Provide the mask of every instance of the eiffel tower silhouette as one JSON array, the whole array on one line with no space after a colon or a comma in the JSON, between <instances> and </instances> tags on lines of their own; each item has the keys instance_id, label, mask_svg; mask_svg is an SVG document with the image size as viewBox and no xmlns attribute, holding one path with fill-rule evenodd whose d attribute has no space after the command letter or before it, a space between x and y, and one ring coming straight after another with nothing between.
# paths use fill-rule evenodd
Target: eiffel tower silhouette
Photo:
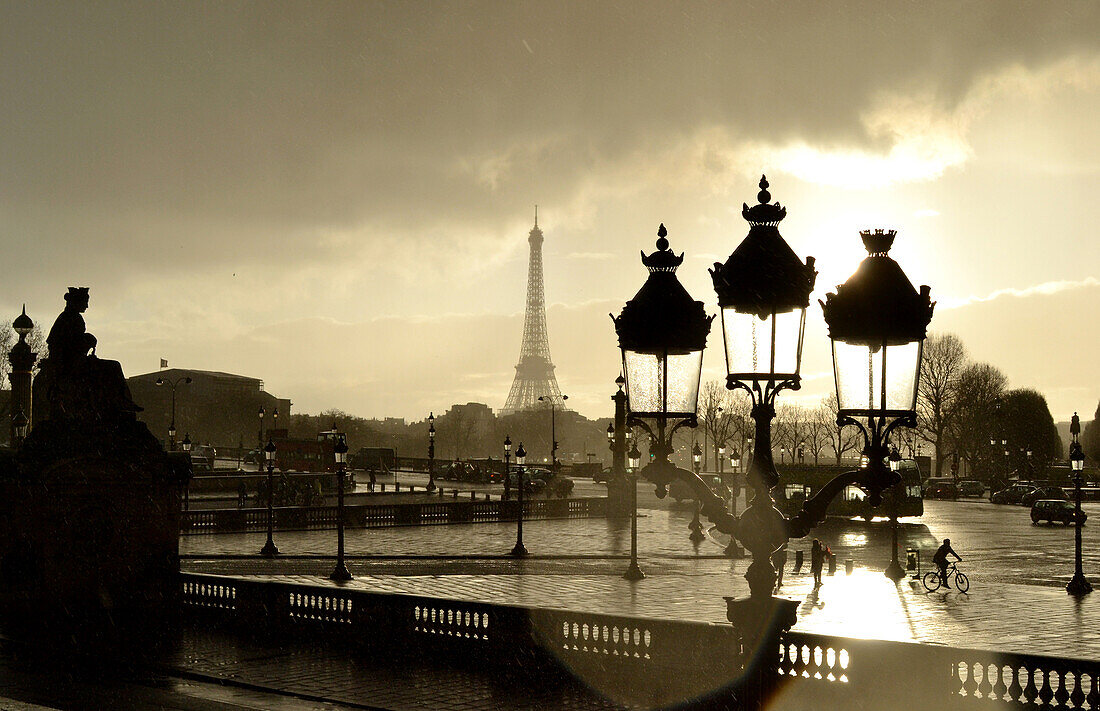
<instances>
[{"instance_id":1,"label":"eiffel tower silhouette","mask_svg":"<svg viewBox=\"0 0 1100 711\"><path fill-rule=\"evenodd\" d=\"M538 226L536 205L534 226L529 235L530 253L524 329L519 361L515 368L516 374L501 415L505 415L537 407L546 407L546 401L538 402L541 395L561 409L566 409L556 378L551 360L546 325L542 257L543 232Z\"/></svg>"}]
</instances>

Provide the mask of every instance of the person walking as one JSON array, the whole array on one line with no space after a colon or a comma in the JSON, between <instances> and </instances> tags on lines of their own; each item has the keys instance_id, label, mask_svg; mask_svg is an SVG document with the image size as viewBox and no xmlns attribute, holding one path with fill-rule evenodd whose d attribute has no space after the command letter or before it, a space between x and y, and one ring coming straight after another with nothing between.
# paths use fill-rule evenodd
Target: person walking
<instances>
[{"instance_id":1,"label":"person walking","mask_svg":"<svg viewBox=\"0 0 1100 711\"><path fill-rule=\"evenodd\" d=\"M777 591L782 585L785 565L787 561L788 551L788 545L785 541L781 547L772 554L771 559L773 565L777 572L776 585Z\"/></svg>"},{"instance_id":2,"label":"person walking","mask_svg":"<svg viewBox=\"0 0 1100 711\"><path fill-rule=\"evenodd\" d=\"M817 587L822 585L821 579L823 566L826 554L826 550L820 540L815 538L812 542L811 555L811 572L814 578L814 585Z\"/></svg>"}]
</instances>

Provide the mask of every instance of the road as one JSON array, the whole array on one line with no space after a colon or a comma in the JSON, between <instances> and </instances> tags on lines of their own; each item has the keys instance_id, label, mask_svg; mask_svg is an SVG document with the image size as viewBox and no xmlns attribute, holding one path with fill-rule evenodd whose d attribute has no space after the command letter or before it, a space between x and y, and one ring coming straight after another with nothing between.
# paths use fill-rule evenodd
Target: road
<instances>
[{"instance_id":1,"label":"road","mask_svg":"<svg viewBox=\"0 0 1100 711\"><path fill-rule=\"evenodd\" d=\"M1063 585L1073 571L1073 527L1031 523L1027 507L994 505L980 499L954 501L926 500L923 518L903 519L899 527L899 556L904 564L905 548L921 548L924 567L942 538L949 538L964 560L960 567L982 584L1001 582L1049 586ZM503 554L514 541L514 523L349 530L346 547L350 555L467 556ZM639 520L639 546L642 557L675 559L719 555L727 539L711 528L709 538L697 547L687 539L692 512L691 503L656 499L653 486L643 481L638 484ZM620 556L629 553L629 523L599 519L526 522L525 541L532 554L561 557ZM813 533L831 547L842 570L848 559L856 569L881 570L890 559L891 530L888 521L829 520ZM183 536L180 552L187 555L252 554L257 534ZM335 535L332 531L280 532L277 539L283 553L306 555L330 555ZM1083 536L1085 572L1100 583L1100 525L1085 526ZM441 486L499 496L501 486L439 482ZM575 496L605 495L605 486L576 479ZM1100 522L1100 503L1088 502L1083 505L1092 522ZM428 480L423 475L400 473L399 482L423 484ZM799 549L808 554L810 540L791 542L791 565Z\"/></svg>"}]
</instances>

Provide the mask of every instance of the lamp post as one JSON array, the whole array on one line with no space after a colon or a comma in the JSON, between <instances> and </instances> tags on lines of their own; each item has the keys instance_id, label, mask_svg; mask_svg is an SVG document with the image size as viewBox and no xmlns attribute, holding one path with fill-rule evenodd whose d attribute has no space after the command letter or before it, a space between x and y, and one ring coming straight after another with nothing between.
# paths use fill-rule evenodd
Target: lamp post
<instances>
[{"instance_id":1,"label":"lamp post","mask_svg":"<svg viewBox=\"0 0 1100 711\"><path fill-rule=\"evenodd\" d=\"M434 425L434 412L430 412L428 420L429 424L428 435L429 439L428 450L428 460L429 480L426 489L429 491L435 491L437 487L434 481L435 436L436 432Z\"/></svg>"},{"instance_id":2,"label":"lamp post","mask_svg":"<svg viewBox=\"0 0 1100 711\"><path fill-rule=\"evenodd\" d=\"M525 461L527 453L521 441L516 451L517 472L518 486L517 537L516 543L509 555L517 557L527 556L528 552L523 543L522 536L522 529L524 510L524 486L523 477ZM506 437L506 448L511 444Z\"/></svg>"},{"instance_id":3,"label":"lamp post","mask_svg":"<svg viewBox=\"0 0 1100 711\"><path fill-rule=\"evenodd\" d=\"M507 434L504 443L505 472L504 481L504 494L503 498L506 500L510 498L510 464L512 443L509 436Z\"/></svg>"},{"instance_id":4,"label":"lamp post","mask_svg":"<svg viewBox=\"0 0 1100 711\"><path fill-rule=\"evenodd\" d=\"M261 451L264 446L263 439L263 420L265 416L265 408L261 405L258 410L259 425L258 434L258 447Z\"/></svg>"},{"instance_id":5,"label":"lamp post","mask_svg":"<svg viewBox=\"0 0 1100 711\"><path fill-rule=\"evenodd\" d=\"M900 497L897 486L890 488L891 509L890 513L892 532L892 558L890 563L884 571L884 575L896 583L905 577L905 572L900 563L898 557L898 501ZM896 447L892 447L888 458L890 470L896 473L900 471L901 457Z\"/></svg>"},{"instance_id":6,"label":"lamp post","mask_svg":"<svg viewBox=\"0 0 1100 711\"><path fill-rule=\"evenodd\" d=\"M263 450L267 468L267 540L260 552L261 557L274 558L279 552L273 540L273 474L275 463L276 446L270 436Z\"/></svg>"},{"instance_id":7,"label":"lamp post","mask_svg":"<svg viewBox=\"0 0 1100 711\"><path fill-rule=\"evenodd\" d=\"M184 453L189 457L192 445L192 441L190 439L189 434L186 434L181 444ZM189 491L190 477L188 477L184 487L184 511L189 511Z\"/></svg>"},{"instance_id":8,"label":"lamp post","mask_svg":"<svg viewBox=\"0 0 1100 711\"><path fill-rule=\"evenodd\" d=\"M723 461L725 457L726 452L726 448L725 444L721 444L718 448L717 452L716 463L716 467L717 471L720 476L723 474Z\"/></svg>"},{"instance_id":9,"label":"lamp post","mask_svg":"<svg viewBox=\"0 0 1100 711\"><path fill-rule=\"evenodd\" d=\"M174 380L158 377L155 382L156 386L171 385L171 419L168 431L169 437L169 451L175 451L176 419L176 388L181 383L190 384L193 379L189 376L182 376Z\"/></svg>"},{"instance_id":10,"label":"lamp post","mask_svg":"<svg viewBox=\"0 0 1100 711\"><path fill-rule=\"evenodd\" d=\"M693 501L693 518L689 525L691 532L689 538L693 543L698 544L702 542L706 537L703 531L704 530L699 517L701 504L697 501ZM700 473L700 462L702 453L697 442L692 451L693 470L698 477ZM720 447L720 451L724 451L724 447ZM719 469L721 469L720 463L719 459Z\"/></svg>"},{"instance_id":11,"label":"lamp post","mask_svg":"<svg viewBox=\"0 0 1100 711\"><path fill-rule=\"evenodd\" d=\"M624 579L631 581L638 581L644 579L645 575L638 565L637 560L637 479L641 458L641 454L635 442L627 455L630 472L629 479L630 483L632 512L631 517L631 546L630 563L627 570L623 575Z\"/></svg>"},{"instance_id":12,"label":"lamp post","mask_svg":"<svg viewBox=\"0 0 1100 711\"><path fill-rule=\"evenodd\" d=\"M337 562L329 578L334 581L343 582L351 580L352 576L345 563L344 495L347 457L348 448L345 437L339 437L334 447L334 451L338 488L337 525L338 543Z\"/></svg>"},{"instance_id":13,"label":"lamp post","mask_svg":"<svg viewBox=\"0 0 1100 711\"><path fill-rule=\"evenodd\" d=\"M1074 478L1075 514L1075 573L1066 588L1068 593L1077 596L1081 596L1091 593L1092 587L1090 583L1084 576L1082 566L1082 541L1081 534L1082 522L1081 499L1081 480L1085 456L1081 444L1079 443L1080 421L1076 411L1071 420L1071 435L1072 439L1069 457Z\"/></svg>"},{"instance_id":14,"label":"lamp post","mask_svg":"<svg viewBox=\"0 0 1100 711\"><path fill-rule=\"evenodd\" d=\"M787 213L778 203L772 205L766 179L761 180L758 206L744 207L743 213L751 231L724 264L716 264L711 273L721 310L727 367L727 387L749 392L755 426L754 453L748 479L756 494L740 517L727 513L724 501L691 472L655 462L641 472L657 484L660 497L673 477L689 482L703 503L703 511L719 530L736 538L753 554L746 574L751 596L743 600L727 599L727 616L740 634L742 652L774 648L782 631L794 624L797 602L771 596L777 576L770 556L791 538L802 538L824 520L829 503L850 484L864 488L873 507L881 504L883 490L901 478L884 465L889 432L900 424L915 424L915 399L921 347L933 310L927 286L918 294L896 263L885 254L895 234L863 234L870 253L856 272L823 306L833 345L835 375L840 409L838 424L854 424L863 431L868 467L837 475L804 503L802 510L789 519L776 509L770 491L780 480L773 461L770 426L775 414L775 396L784 389L798 389L805 314L816 277L813 257L801 262L780 235L777 226ZM747 683L765 695L778 677L776 655L760 653ZM694 331L695 325L680 312L659 322L669 339ZM677 397L694 396L697 381L677 374ZM630 355L622 327L631 303L616 322L625 356ZM647 363L646 370L670 383L669 371ZM632 410L638 411L633 394L628 386ZM659 393L671 401L674 393ZM866 417L866 425L853 418Z\"/></svg>"},{"instance_id":15,"label":"lamp post","mask_svg":"<svg viewBox=\"0 0 1100 711\"><path fill-rule=\"evenodd\" d=\"M667 493L667 485L674 478L689 478L699 482L710 495L715 496L696 474L675 466L668 457L673 451L671 444L676 431L683 426L695 427L697 423L697 405L703 352L713 317L706 314L702 302L695 301L679 281L675 272L683 260L683 254L677 256L669 248L663 223L658 230L657 251L640 257L649 272L647 280L618 316L613 318L622 356L629 416L628 426L641 426L651 437L649 452L652 459L640 473L657 485L657 496L662 499ZM631 497L636 497L636 482ZM630 453L637 452L636 443ZM696 501L701 500L697 489Z\"/></svg>"},{"instance_id":16,"label":"lamp post","mask_svg":"<svg viewBox=\"0 0 1100 711\"><path fill-rule=\"evenodd\" d=\"M22 409L18 409L12 419L12 444L13 448L17 448L21 446L26 436L29 423L27 416L23 413Z\"/></svg>"},{"instance_id":17,"label":"lamp post","mask_svg":"<svg viewBox=\"0 0 1100 711\"><path fill-rule=\"evenodd\" d=\"M551 424L552 426L551 439L552 444L551 449L551 469L556 475L558 472L558 464L556 454L558 443L556 439L556 430L555 403L553 397L549 396L538 396L539 401L549 402L551 411ZM568 399L568 395L560 395L562 402L564 408L564 401Z\"/></svg>"}]
</instances>

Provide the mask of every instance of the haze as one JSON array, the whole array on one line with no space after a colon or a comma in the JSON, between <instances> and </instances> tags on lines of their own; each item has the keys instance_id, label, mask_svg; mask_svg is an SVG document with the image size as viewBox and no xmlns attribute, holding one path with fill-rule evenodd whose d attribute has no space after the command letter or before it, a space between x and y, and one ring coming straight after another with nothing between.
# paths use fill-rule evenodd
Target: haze
<instances>
[{"instance_id":1,"label":"haze","mask_svg":"<svg viewBox=\"0 0 1100 711\"><path fill-rule=\"evenodd\" d=\"M679 277L696 298L717 309L706 267L728 255L747 232L740 204L754 201L762 172L789 213L780 230L799 255L815 255L820 273L806 339L803 399L816 400L831 387L827 339L816 298L849 276L863 255L857 230L880 226L900 231L892 253L915 284L929 284L938 304L931 330L959 333L974 358L1000 366L1013 386L1043 391L1056 420L1092 413L1100 396L1095 354L1100 346L1100 252L1094 226L1100 221L1100 7L1095 2L1011 3L197 3L5 3L0 13L0 224L6 268L0 286L0 319L27 313L48 330L69 284L91 287L88 328L100 338L99 356L120 360L128 376L155 370L159 364L253 375L304 413L335 407L357 415L420 418L460 401L502 406L520 353L528 237L536 202L543 231L549 338L559 382L572 407L591 417L608 416L619 357L610 320L645 280L637 251L652 251L658 223L666 224L673 249L688 254ZM725 373L718 329L708 343L704 379Z\"/></svg>"}]
</instances>

